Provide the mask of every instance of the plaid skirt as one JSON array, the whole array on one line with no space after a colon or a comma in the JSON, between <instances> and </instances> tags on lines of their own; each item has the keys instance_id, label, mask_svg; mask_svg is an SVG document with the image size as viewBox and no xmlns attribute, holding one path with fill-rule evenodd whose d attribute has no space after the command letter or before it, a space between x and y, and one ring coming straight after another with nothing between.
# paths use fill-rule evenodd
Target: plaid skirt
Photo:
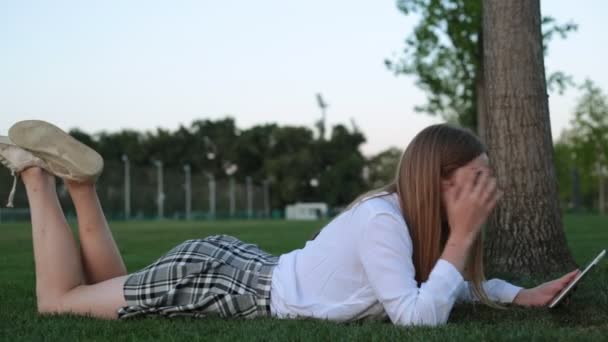
<instances>
[{"instance_id":1,"label":"plaid skirt","mask_svg":"<svg viewBox=\"0 0 608 342\"><path fill-rule=\"evenodd\" d=\"M270 255L252 244L245 243L233 237L224 235L215 235L204 239L188 240L177 246L150 266L128 276L123 288L128 306L119 309L118 316L123 319L141 315L188 316L200 318L210 315L216 315L222 317L244 317L248 318L270 316L270 296L272 272L278 261L278 257Z\"/></svg>"}]
</instances>

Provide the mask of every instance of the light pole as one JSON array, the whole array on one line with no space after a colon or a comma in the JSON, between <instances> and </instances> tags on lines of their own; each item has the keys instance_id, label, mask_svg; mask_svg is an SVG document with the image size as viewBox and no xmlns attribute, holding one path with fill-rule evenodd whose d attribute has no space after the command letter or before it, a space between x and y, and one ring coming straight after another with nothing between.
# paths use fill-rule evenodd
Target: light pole
<instances>
[{"instance_id":1,"label":"light pole","mask_svg":"<svg viewBox=\"0 0 608 342\"><path fill-rule=\"evenodd\" d=\"M370 178L371 172L370 168L367 165L362 168L362 172L361 174L362 178L366 184L368 183Z\"/></svg>"},{"instance_id":2,"label":"light pole","mask_svg":"<svg viewBox=\"0 0 608 342\"><path fill-rule=\"evenodd\" d=\"M208 179L209 197L209 217L214 220L216 216L216 185L215 178L212 172L205 172ZM206 150L206 156L209 161L213 161L216 157L217 152L217 148L215 144L207 135L203 137L205 144ZM209 169L213 170L213 166Z\"/></svg>"},{"instance_id":3,"label":"light pole","mask_svg":"<svg viewBox=\"0 0 608 342\"><path fill-rule=\"evenodd\" d=\"M326 110L328 106L327 104L320 93L316 94L317 103L319 107L321 110L322 117L321 118L317 123L317 127L319 130L319 136L320 140L324 140L325 138L326 120L327 117Z\"/></svg>"},{"instance_id":4,"label":"light pole","mask_svg":"<svg viewBox=\"0 0 608 342\"><path fill-rule=\"evenodd\" d=\"M159 160L155 160L154 163L157 169L157 214L160 221L164 216L164 201L165 197L163 185L163 163Z\"/></svg>"},{"instance_id":5,"label":"light pole","mask_svg":"<svg viewBox=\"0 0 608 342\"><path fill-rule=\"evenodd\" d=\"M238 169L238 165L230 163L225 166L225 171L229 178L229 196L230 216L232 219L235 215L236 211L236 193L235 195L236 190L234 176Z\"/></svg>"},{"instance_id":6,"label":"light pole","mask_svg":"<svg viewBox=\"0 0 608 342\"><path fill-rule=\"evenodd\" d=\"M236 212L235 193L235 182L234 177L230 176L229 181L229 213L231 218L234 218Z\"/></svg>"},{"instance_id":7,"label":"light pole","mask_svg":"<svg viewBox=\"0 0 608 342\"><path fill-rule=\"evenodd\" d=\"M191 217L191 202L192 198L191 193L191 168L189 164L185 164L183 168L184 169L185 177L185 185L184 183L185 191L185 219L190 221Z\"/></svg>"},{"instance_id":8,"label":"light pole","mask_svg":"<svg viewBox=\"0 0 608 342\"><path fill-rule=\"evenodd\" d=\"M206 155L208 160L214 160L217 153L217 148L215 144L207 135L203 137L207 151Z\"/></svg>"},{"instance_id":9,"label":"light pole","mask_svg":"<svg viewBox=\"0 0 608 342\"><path fill-rule=\"evenodd\" d=\"M250 220L253 216L253 190L252 177L247 175L246 180L247 201L247 215Z\"/></svg>"},{"instance_id":10,"label":"light pole","mask_svg":"<svg viewBox=\"0 0 608 342\"><path fill-rule=\"evenodd\" d=\"M130 169L130 162L128 157L126 154L122 154L122 159L124 166L124 202L125 220L129 220L131 216L131 192Z\"/></svg>"},{"instance_id":11,"label":"light pole","mask_svg":"<svg viewBox=\"0 0 608 342\"><path fill-rule=\"evenodd\" d=\"M214 175L212 173L208 172L206 175L208 179L209 197L209 218L214 219L216 215L216 184Z\"/></svg>"}]
</instances>

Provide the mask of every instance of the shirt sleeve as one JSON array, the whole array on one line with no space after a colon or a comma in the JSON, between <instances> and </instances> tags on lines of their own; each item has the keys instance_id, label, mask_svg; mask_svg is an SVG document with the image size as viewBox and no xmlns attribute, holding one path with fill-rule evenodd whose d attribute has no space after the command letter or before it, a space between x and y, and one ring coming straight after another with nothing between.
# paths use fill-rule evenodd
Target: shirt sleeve
<instances>
[{"instance_id":1,"label":"shirt sleeve","mask_svg":"<svg viewBox=\"0 0 608 342\"><path fill-rule=\"evenodd\" d=\"M366 223L358 245L358 253L366 276L377 298L394 324L403 325L437 325L446 323L450 312L464 284L463 278L459 271L448 261L439 259L430 274L427 281L418 286L415 276L415 268L413 262L413 249L411 239L405 223L392 215L382 213L374 216Z\"/></svg>"},{"instance_id":2,"label":"shirt sleeve","mask_svg":"<svg viewBox=\"0 0 608 342\"><path fill-rule=\"evenodd\" d=\"M502 303L512 303L514 299L522 288L523 287L516 286L500 279L491 279L482 283L482 286L491 301ZM479 300L472 290L471 284L468 282L464 282L464 287L463 285L457 299L458 302L475 302Z\"/></svg>"}]
</instances>

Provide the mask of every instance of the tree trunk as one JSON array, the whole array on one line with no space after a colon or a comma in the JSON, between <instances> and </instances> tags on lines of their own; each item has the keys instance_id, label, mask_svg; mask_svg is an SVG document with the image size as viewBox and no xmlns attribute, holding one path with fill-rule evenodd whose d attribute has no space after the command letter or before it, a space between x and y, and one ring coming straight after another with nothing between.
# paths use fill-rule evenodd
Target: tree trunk
<instances>
[{"instance_id":1,"label":"tree trunk","mask_svg":"<svg viewBox=\"0 0 608 342\"><path fill-rule=\"evenodd\" d=\"M481 27L478 36L478 44L479 63L477 67L476 73L475 86L475 103L477 115L477 133L479 137L483 140L485 139L485 134L486 118L487 112L485 100L485 88L483 58L483 31Z\"/></svg>"},{"instance_id":2,"label":"tree trunk","mask_svg":"<svg viewBox=\"0 0 608 342\"><path fill-rule=\"evenodd\" d=\"M523 274L544 274L570 270L575 264L566 243L559 205L557 177L554 168L552 139L548 106L542 45L540 6L539 0L483 0L483 52L486 113L484 123L484 140L488 146L490 158L504 197L488 221L486 253L488 269L493 272L503 272Z\"/></svg>"}]
</instances>

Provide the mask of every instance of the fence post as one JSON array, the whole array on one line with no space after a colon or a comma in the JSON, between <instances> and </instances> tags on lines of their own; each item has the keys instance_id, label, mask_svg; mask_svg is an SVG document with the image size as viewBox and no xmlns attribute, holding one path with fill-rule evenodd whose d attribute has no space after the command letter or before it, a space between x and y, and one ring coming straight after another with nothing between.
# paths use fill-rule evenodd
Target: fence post
<instances>
[{"instance_id":1,"label":"fence post","mask_svg":"<svg viewBox=\"0 0 608 342\"><path fill-rule=\"evenodd\" d=\"M247 201L247 215L250 220L253 216L253 190L252 177L247 175L246 179L246 183Z\"/></svg>"},{"instance_id":2,"label":"fence post","mask_svg":"<svg viewBox=\"0 0 608 342\"><path fill-rule=\"evenodd\" d=\"M206 174L208 179L209 195L209 217L213 219L215 218L216 214L216 187L215 178L213 174L209 172L207 173Z\"/></svg>"},{"instance_id":3,"label":"fence post","mask_svg":"<svg viewBox=\"0 0 608 342\"><path fill-rule=\"evenodd\" d=\"M230 218L234 218L236 210L235 195L235 190L236 192L235 185L235 181L233 176L230 176L229 181L229 190Z\"/></svg>"},{"instance_id":4,"label":"fence post","mask_svg":"<svg viewBox=\"0 0 608 342\"><path fill-rule=\"evenodd\" d=\"M189 164L185 164L187 165L184 165L185 179L185 217L186 221L191 219L191 202L192 198L191 193L191 168Z\"/></svg>"},{"instance_id":5,"label":"fence post","mask_svg":"<svg viewBox=\"0 0 608 342\"><path fill-rule=\"evenodd\" d=\"M131 215L131 192L130 169L130 162L128 156L125 154L122 155L122 160L124 164L124 200L125 220L129 220Z\"/></svg>"},{"instance_id":6,"label":"fence post","mask_svg":"<svg viewBox=\"0 0 608 342\"><path fill-rule=\"evenodd\" d=\"M154 163L157 169L157 211L158 219L162 219L164 216L164 202L165 194L164 196L163 177L163 163L159 160L155 160Z\"/></svg>"},{"instance_id":7,"label":"fence post","mask_svg":"<svg viewBox=\"0 0 608 342\"><path fill-rule=\"evenodd\" d=\"M229 190L230 218L234 218L236 211L236 193L234 175L238 170L238 165L231 163L225 163L224 167L226 175L229 177Z\"/></svg>"}]
</instances>

